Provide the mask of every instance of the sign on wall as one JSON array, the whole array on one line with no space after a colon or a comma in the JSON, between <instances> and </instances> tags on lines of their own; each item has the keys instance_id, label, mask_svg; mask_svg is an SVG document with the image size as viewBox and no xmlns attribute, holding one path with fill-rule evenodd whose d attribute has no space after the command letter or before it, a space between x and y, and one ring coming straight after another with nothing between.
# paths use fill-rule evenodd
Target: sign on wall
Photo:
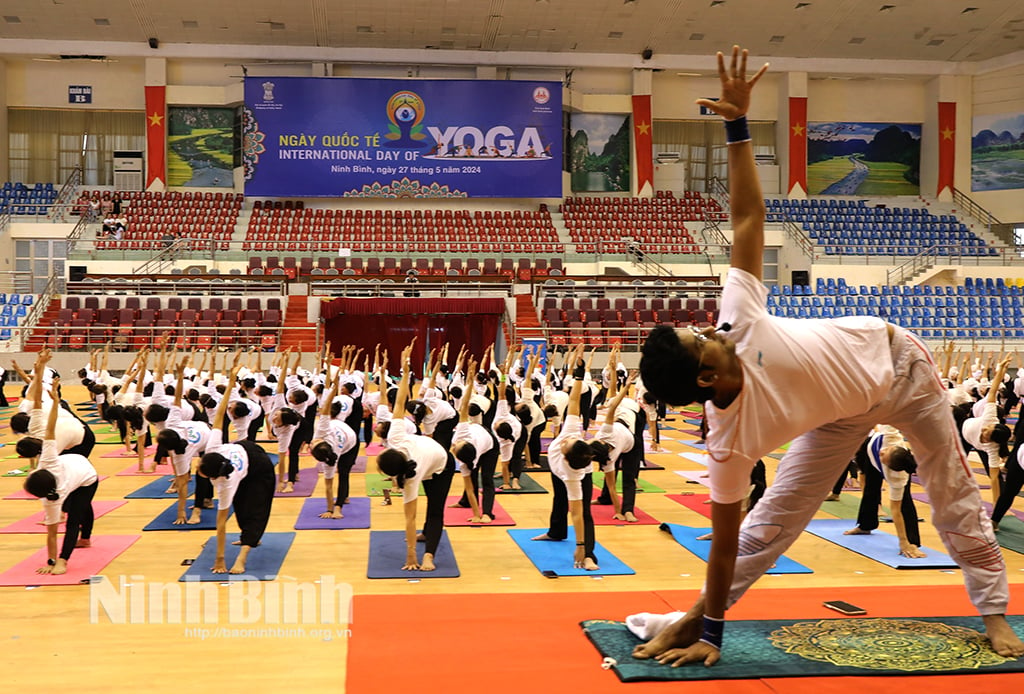
<instances>
[{"instance_id":1,"label":"sign on wall","mask_svg":"<svg viewBox=\"0 0 1024 694\"><path fill-rule=\"evenodd\" d=\"M561 197L561 85L555 82L402 80L276 77L245 79L245 109L243 121L243 160L246 195L286 197Z\"/></svg>"},{"instance_id":2,"label":"sign on wall","mask_svg":"<svg viewBox=\"0 0 1024 694\"><path fill-rule=\"evenodd\" d=\"M69 85L68 90L68 102L71 104L92 104L92 86L82 85Z\"/></svg>"}]
</instances>

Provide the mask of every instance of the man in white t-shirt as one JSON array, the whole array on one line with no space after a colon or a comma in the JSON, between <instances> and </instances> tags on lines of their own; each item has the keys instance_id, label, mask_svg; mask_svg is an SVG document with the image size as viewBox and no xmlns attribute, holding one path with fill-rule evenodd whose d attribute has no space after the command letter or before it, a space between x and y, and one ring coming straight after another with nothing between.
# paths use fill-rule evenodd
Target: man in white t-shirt
<instances>
[{"instance_id":1,"label":"man in white t-shirt","mask_svg":"<svg viewBox=\"0 0 1024 694\"><path fill-rule=\"evenodd\" d=\"M634 656L676 665L697 661L711 666L720 659L725 611L760 577L805 528L843 467L847 465L872 426L883 421L898 428L912 445L921 477L932 501L933 521L949 553L963 570L969 596L982 616L993 651L1008 657L1024 656L1024 644L1005 620L1009 594L1005 565L960 442L946 397L928 349L914 336L873 316L812 320L777 318L766 312L767 291L762 282L765 209L745 116L752 88L768 66L746 80L747 54L734 47L729 71L719 53L721 99L697 101L726 119L733 240L731 266L721 297L722 329L729 325L728 336L710 327L702 331L661 327L653 329L643 349L641 372L646 387L660 399L677 406L704 401L710 429L707 441L713 535L704 592L685 617L634 650ZM742 505L750 483L750 472L758 458L792 440L771 487L741 525Z\"/></svg>"}]
</instances>

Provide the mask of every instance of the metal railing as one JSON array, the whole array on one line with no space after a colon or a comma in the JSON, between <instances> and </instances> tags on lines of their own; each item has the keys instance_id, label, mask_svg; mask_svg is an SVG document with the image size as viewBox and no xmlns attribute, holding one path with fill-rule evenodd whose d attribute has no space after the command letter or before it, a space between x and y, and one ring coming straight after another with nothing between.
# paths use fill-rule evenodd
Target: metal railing
<instances>
[{"instance_id":1,"label":"metal railing","mask_svg":"<svg viewBox=\"0 0 1024 694\"><path fill-rule=\"evenodd\" d=\"M56 323L49 326L22 326L12 329L12 343L18 345L22 351L28 351L30 340L36 342L36 348L45 346L57 350L88 350L110 344L112 351L135 351L156 344L165 336L170 335L170 344L182 349L199 349L228 351L240 348L246 349L254 347L273 352L281 342L282 326L258 326L254 327L177 325L165 326L133 324L129 326L101 325L75 326ZM289 330L313 333L318 344L321 332L319 325L304 326L289 326Z\"/></svg>"},{"instance_id":2,"label":"metal railing","mask_svg":"<svg viewBox=\"0 0 1024 694\"><path fill-rule=\"evenodd\" d=\"M86 295L100 293L126 295L211 295L215 296L234 295L254 295L258 294L282 296L287 294L287 277L230 275L224 276L202 276L168 275L160 277L152 276L140 279L136 275L87 277L81 280L66 282L65 293Z\"/></svg>"},{"instance_id":3,"label":"metal railing","mask_svg":"<svg viewBox=\"0 0 1024 694\"><path fill-rule=\"evenodd\" d=\"M1001 222L993 215L989 211L978 204L966 194L954 187L953 190L953 197L955 204L972 217L978 220L991 229L992 225L999 225Z\"/></svg>"},{"instance_id":4,"label":"metal railing","mask_svg":"<svg viewBox=\"0 0 1024 694\"><path fill-rule=\"evenodd\" d=\"M330 280L321 278L311 279L309 286L311 295L316 296L347 297L357 298L366 297L434 297L498 295L512 297L514 286L511 282L476 282L449 276L438 277L439 282L423 281L413 283L407 283L401 280L380 280L362 279L351 276L337 276Z\"/></svg>"},{"instance_id":5,"label":"metal railing","mask_svg":"<svg viewBox=\"0 0 1024 694\"><path fill-rule=\"evenodd\" d=\"M46 216L47 221L60 222L64 222L69 212L73 211L78 190L82 180L83 172L82 167L77 167L71 172L58 193Z\"/></svg>"},{"instance_id":6,"label":"metal railing","mask_svg":"<svg viewBox=\"0 0 1024 694\"><path fill-rule=\"evenodd\" d=\"M26 338L39 323L54 297L63 293L64 289L64 276L54 273L49 278L45 287L26 314L18 327L16 344L23 352L26 345Z\"/></svg>"}]
</instances>

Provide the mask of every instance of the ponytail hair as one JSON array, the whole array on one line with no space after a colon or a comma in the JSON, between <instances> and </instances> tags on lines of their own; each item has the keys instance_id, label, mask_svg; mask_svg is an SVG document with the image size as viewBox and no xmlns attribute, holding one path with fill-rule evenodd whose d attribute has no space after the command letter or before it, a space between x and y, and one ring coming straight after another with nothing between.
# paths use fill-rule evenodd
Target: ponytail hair
<instances>
[{"instance_id":1,"label":"ponytail hair","mask_svg":"<svg viewBox=\"0 0 1024 694\"><path fill-rule=\"evenodd\" d=\"M25 480L23 487L26 492L38 498L43 498L49 501L57 501L59 497L57 490L57 481L55 476L49 470L43 469L37 469L30 474Z\"/></svg>"},{"instance_id":2,"label":"ponytail hair","mask_svg":"<svg viewBox=\"0 0 1024 694\"><path fill-rule=\"evenodd\" d=\"M1009 427L1004 424L996 424L993 428L989 436L990 441L999 444L999 456L1006 459L1010 453L1008 445L1011 433ZM996 461L990 461L990 465L998 463Z\"/></svg>"},{"instance_id":3,"label":"ponytail hair","mask_svg":"<svg viewBox=\"0 0 1024 694\"><path fill-rule=\"evenodd\" d=\"M377 458L377 463L379 471L386 477L394 478L399 486L404 486L405 481L415 475L416 469L416 462L407 458L402 452L390 448L381 452Z\"/></svg>"},{"instance_id":4,"label":"ponytail hair","mask_svg":"<svg viewBox=\"0 0 1024 694\"><path fill-rule=\"evenodd\" d=\"M210 479L216 479L222 477L228 477L234 470L228 459L220 453L214 452L204 454L201 460L198 470L204 476Z\"/></svg>"},{"instance_id":5,"label":"ponytail hair","mask_svg":"<svg viewBox=\"0 0 1024 694\"><path fill-rule=\"evenodd\" d=\"M332 445L326 441L322 441L311 449L311 455L317 460L330 467L334 467L338 461L338 457Z\"/></svg>"}]
</instances>

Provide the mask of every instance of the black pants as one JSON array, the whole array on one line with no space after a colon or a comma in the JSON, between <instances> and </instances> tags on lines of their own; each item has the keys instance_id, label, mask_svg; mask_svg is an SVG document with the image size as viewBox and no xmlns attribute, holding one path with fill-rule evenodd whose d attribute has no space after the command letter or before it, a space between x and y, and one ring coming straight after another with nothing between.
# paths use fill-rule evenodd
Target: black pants
<instances>
[{"instance_id":1,"label":"black pants","mask_svg":"<svg viewBox=\"0 0 1024 694\"><path fill-rule=\"evenodd\" d=\"M541 459L542 435L546 428L546 420L543 424L538 425L529 432L528 446L530 455L530 460L534 466L541 466Z\"/></svg>"},{"instance_id":2,"label":"black pants","mask_svg":"<svg viewBox=\"0 0 1024 694\"><path fill-rule=\"evenodd\" d=\"M763 460L759 459L755 464L751 472L751 484L753 488L750 494L747 512L750 512L763 495L767 487L766 476L766 468Z\"/></svg>"},{"instance_id":3,"label":"black pants","mask_svg":"<svg viewBox=\"0 0 1024 694\"><path fill-rule=\"evenodd\" d=\"M442 420L435 425L433 432L431 436L434 440L447 450L451 448L454 434L454 430L460 420L457 415L448 419Z\"/></svg>"},{"instance_id":4,"label":"black pants","mask_svg":"<svg viewBox=\"0 0 1024 694\"><path fill-rule=\"evenodd\" d=\"M832 488L832 493L837 495L841 493L848 477L855 477L857 472L858 466L857 462L851 462L843 471ZM877 473L873 466L868 465Z\"/></svg>"},{"instance_id":5,"label":"black pants","mask_svg":"<svg viewBox=\"0 0 1024 694\"><path fill-rule=\"evenodd\" d=\"M870 464L861 466L864 480L860 505L857 520L857 526L860 530L871 531L879 527L878 513L881 500L881 495L883 476L874 466ZM904 521L908 541L912 544L921 546L917 511L908 486L904 491L899 511ZM895 513L896 509L892 508L890 512Z\"/></svg>"},{"instance_id":6,"label":"black pants","mask_svg":"<svg viewBox=\"0 0 1024 694\"><path fill-rule=\"evenodd\" d=\"M553 488L553 500L547 536L555 540L565 540L568 536L568 523L569 505L566 486L562 480L552 472L551 477ZM588 474L582 480L584 535L583 539L585 552L587 557L598 563L594 552L595 542L595 535L593 518L591 512L591 501L593 493L593 484L592 475Z\"/></svg>"},{"instance_id":7,"label":"black pants","mask_svg":"<svg viewBox=\"0 0 1024 694\"><path fill-rule=\"evenodd\" d=\"M233 503L236 520L241 531L240 541L243 546L254 547L258 546L269 521L276 485L274 466L266 452L257 444L247 441L242 441L238 443L246 452L248 459L248 472L239 484Z\"/></svg>"},{"instance_id":8,"label":"black pants","mask_svg":"<svg viewBox=\"0 0 1024 694\"><path fill-rule=\"evenodd\" d=\"M524 452L529 439L529 434L522 428L519 436L514 443L511 457L509 464L510 476L515 479L519 479L522 475L524 464Z\"/></svg>"},{"instance_id":9,"label":"black pants","mask_svg":"<svg viewBox=\"0 0 1024 694\"><path fill-rule=\"evenodd\" d=\"M1017 495L1024 486L1024 473L1019 462L1018 456L1022 443L1022 439L1018 439L1011 454L1005 463L1005 479L1002 484L999 497L994 507L991 519L993 523L998 524L1006 513L1011 507Z\"/></svg>"},{"instance_id":10,"label":"black pants","mask_svg":"<svg viewBox=\"0 0 1024 694\"><path fill-rule=\"evenodd\" d=\"M373 415L367 415L362 420L362 426L363 430L362 441L368 445L373 439L373 434L374 420ZM356 430L356 431L358 435L358 430Z\"/></svg>"},{"instance_id":11,"label":"black pants","mask_svg":"<svg viewBox=\"0 0 1024 694\"><path fill-rule=\"evenodd\" d=\"M588 429L592 418L591 415L591 405L594 396L588 387L584 384L580 397L580 414L584 431Z\"/></svg>"},{"instance_id":12,"label":"black pants","mask_svg":"<svg viewBox=\"0 0 1024 694\"><path fill-rule=\"evenodd\" d=\"M317 405L315 401L305 411L302 422L294 432L288 448L288 481L294 484L297 480L299 469L299 452L302 446L309 443L312 439L317 411Z\"/></svg>"},{"instance_id":13,"label":"black pants","mask_svg":"<svg viewBox=\"0 0 1024 694\"><path fill-rule=\"evenodd\" d=\"M589 419L593 420L597 418L597 411L601 404L603 404L607 398L608 388L602 386L595 397L593 397L589 409Z\"/></svg>"},{"instance_id":14,"label":"black pants","mask_svg":"<svg viewBox=\"0 0 1024 694\"><path fill-rule=\"evenodd\" d=\"M210 479L197 474L195 478L194 503L194 508L199 509L204 509L206 500L212 500L213 496L213 487Z\"/></svg>"},{"instance_id":15,"label":"black pants","mask_svg":"<svg viewBox=\"0 0 1024 694\"><path fill-rule=\"evenodd\" d=\"M481 506L481 512L486 515L494 517L493 510L495 498L495 492L494 477L500 455L500 451L496 437L492 433L493 445L491 449L479 456L477 463L469 477L473 492L478 498L482 497Z\"/></svg>"},{"instance_id":16,"label":"black pants","mask_svg":"<svg viewBox=\"0 0 1024 694\"><path fill-rule=\"evenodd\" d=\"M71 492L62 504L62 511L67 514L65 534L59 557L67 561L70 557L79 539L87 540L91 538L94 521L94 514L92 506L92 501L97 490L98 480L92 484L78 488Z\"/></svg>"},{"instance_id":17,"label":"black pants","mask_svg":"<svg viewBox=\"0 0 1024 694\"><path fill-rule=\"evenodd\" d=\"M350 486L350 474L359 454L360 445L358 440L355 445L348 451L340 455L337 462L337 473L336 477L337 485L337 492L336 505L340 507L346 502L349 496Z\"/></svg>"},{"instance_id":18,"label":"black pants","mask_svg":"<svg viewBox=\"0 0 1024 694\"><path fill-rule=\"evenodd\" d=\"M428 479L423 479L423 485L427 498L427 504L426 515L423 527L423 532L425 539L425 552L435 555L444 529L444 514L447 498L455 468L455 460L449 451L447 464L445 470Z\"/></svg>"},{"instance_id":19,"label":"black pants","mask_svg":"<svg viewBox=\"0 0 1024 694\"><path fill-rule=\"evenodd\" d=\"M643 443L642 438L638 441L634 440L633 448L629 451L620 455L618 462L619 472L622 482L621 509L622 514L635 511L635 501L637 490L637 483L643 458Z\"/></svg>"},{"instance_id":20,"label":"black pants","mask_svg":"<svg viewBox=\"0 0 1024 694\"><path fill-rule=\"evenodd\" d=\"M64 451L64 453L74 453L79 454L85 457L89 457L96 443L96 438L94 433L88 425L83 422L84 429L82 441L78 444Z\"/></svg>"},{"instance_id":21,"label":"black pants","mask_svg":"<svg viewBox=\"0 0 1024 694\"><path fill-rule=\"evenodd\" d=\"M262 411L260 415L253 419L249 425L246 438L250 441L255 441L259 432L263 425L265 420L265 415Z\"/></svg>"}]
</instances>

